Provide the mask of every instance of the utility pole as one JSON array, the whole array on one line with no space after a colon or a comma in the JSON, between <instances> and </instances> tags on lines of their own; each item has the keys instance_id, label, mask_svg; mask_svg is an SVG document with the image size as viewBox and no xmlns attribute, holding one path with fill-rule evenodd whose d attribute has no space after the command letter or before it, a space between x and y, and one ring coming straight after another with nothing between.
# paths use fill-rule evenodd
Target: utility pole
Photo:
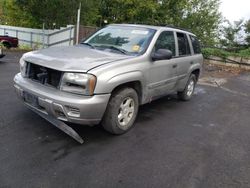
<instances>
[{"instance_id":1,"label":"utility pole","mask_svg":"<svg viewBox=\"0 0 250 188\"><path fill-rule=\"evenodd\" d=\"M43 23L42 32L43 30L43 36L42 41L43 39L42 44L43 42L43 48L45 48L45 23Z\"/></svg>"},{"instance_id":2,"label":"utility pole","mask_svg":"<svg viewBox=\"0 0 250 188\"><path fill-rule=\"evenodd\" d=\"M77 26L76 30L77 28L76 33L76 44L79 44L79 35L80 25L80 21L81 7L81 2L80 2L78 11L77 16Z\"/></svg>"}]
</instances>

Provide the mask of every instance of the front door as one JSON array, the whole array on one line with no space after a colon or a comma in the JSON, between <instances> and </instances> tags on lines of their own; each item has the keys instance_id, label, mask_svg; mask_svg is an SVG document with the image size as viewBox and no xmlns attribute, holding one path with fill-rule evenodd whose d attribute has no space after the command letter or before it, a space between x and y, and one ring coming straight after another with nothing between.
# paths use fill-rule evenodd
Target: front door
<instances>
[{"instance_id":1,"label":"front door","mask_svg":"<svg viewBox=\"0 0 250 188\"><path fill-rule=\"evenodd\" d=\"M176 85L177 79L177 65L174 58L169 60L161 60L150 62L150 63L148 71L148 75L147 84L149 93L151 98L159 97L167 94L174 90ZM174 32L170 31L163 31L159 36L155 44L155 46L153 50L156 51L159 49L166 49L172 51L174 57L176 53Z\"/></svg>"}]
</instances>

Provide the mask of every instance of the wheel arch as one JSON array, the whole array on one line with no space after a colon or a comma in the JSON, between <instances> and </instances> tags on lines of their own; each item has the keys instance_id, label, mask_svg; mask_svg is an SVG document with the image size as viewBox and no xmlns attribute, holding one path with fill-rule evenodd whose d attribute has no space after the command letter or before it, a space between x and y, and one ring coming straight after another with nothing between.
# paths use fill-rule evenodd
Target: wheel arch
<instances>
[{"instance_id":1,"label":"wheel arch","mask_svg":"<svg viewBox=\"0 0 250 188\"><path fill-rule=\"evenodd\" d=\"M111 91L111 95L113 95L118 91L121 89L125 88L128 87L126 88L131 88L135 90L138 95L139 103L140 105L142 102L143 91L141 82L138 80L134 80L136 81L132 81L124 83L123 83L119 85L112 89L114 90Z\"/></svg>"},{"instance_id":2,"label":"wheel arch","mask_svg":"<svg viewBox=\"0 0 250 188\"><path fill-rule=\"evenodd\" d=\"M11 47L12 46L12 43L10 41L7 41L7 40L2 40L2 41L0 41L5 47ZM7 46L6 45L7 45ZM9 46L8 45L9 45Z\"/></svg>"},{"instance_id":3,"label":"wheel arch","mask_svg":"<svg viewBox=\"0 0 250 188\"><path fill-rule=\"evenodd\" d=\"M196 76L196 81L198 81L198 78L199 80L201 70L198 68L196 69L194 69L191 73L190 75L193 74Z\"/></svg>"},{"instance_id":4,"label":"wheel arch","mask_svg":"<svg viewBox=\"0 0 250 188\"><path fill-rule=\"evenodd\" d=\"M114 94L117 90L122 88L125 87L130 87L134 89L137 93L139 98L140 105L143 100L143 95L145 87L144 83L144 79L145 80L142 72L140 71L128 71L130 72L125 72L118 74L113 75L115 76L111 76L107 74L99 76L97 82L96 89L95 87L95 92L96 94L103 93L107 93Z\"/></svg>"}]
</instances>

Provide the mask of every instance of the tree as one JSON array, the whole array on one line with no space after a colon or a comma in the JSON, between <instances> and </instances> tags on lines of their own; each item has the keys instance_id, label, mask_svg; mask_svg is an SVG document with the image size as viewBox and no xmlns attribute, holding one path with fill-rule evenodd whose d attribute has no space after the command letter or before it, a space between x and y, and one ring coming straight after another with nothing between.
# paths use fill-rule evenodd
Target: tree
<instances>
[{"instance_id":1,"label":"tree","mask_svg":"<svg viewBox=\"0 0 250 188\"><path fill-rule=\"evenodd\" d=\"M2 9L0 14L2 13L0 21L0 24L5 24L19 26L34 26L32 25L36 22L35 21L29 13L25 11L22 11L17 5L15 0L2 0L0 5Z\"/></svg>"},{"instance_id":2,"label":"tree","mask_svg":"<svg viewBox=\"0 0 250 188\"><path fill-rule=\"evenodd\" d=\"M100 12L103 20L106 20L111 23L137 23L152 24L153 22L153 15L156 10L158 5L155 0L101 0Z\"/></svg>"},{"instance_id":3,"label":"tree","mask_svg":"<svg viewBox=\"0 0 250 188\"><path fill-rule=\"evenodd\" d=\"M243 20L235 21L232 23L227 20L226 21L227 26L222 26L221 33L222 36L221 37L220 42L223 47L234 48L234 47L238 47L244 43L242 33L241 33L243 26Z\"/></svg>"},{"instance_id":4,"label":"tree","mask_svg":"<svg viewBox=\"0 0 250 188\"><path fill-rule=\"evenodd\" d=\"M247 21L246 22L244 26L245 27L246 39L245 40L249 47L250 47L250 19Z\"/></svg>"},{"instance_id":5,"label":"tree","mask_svg":"<svg viewBox=\"0 0 250 188\"><path fill-rule=\"evenodd\" d=\"M8 24L18 26L32 27L41 28L43 23L45 23L46 28L52 28L64 26L68 24L76 24L77 10L79 7L80 2L82 2L81 20L81 24L88 25L96 25L96 24L100 18L99 11L99 0L71 0L73 1L65 0L6 0L2 0L3 8L6 10L4 14L5 18L1 23L7 22ZM2 11L0 10L0 16Z\"/></svg>"},{"instance_id":6,"label":"tree","mask_svg":"<svg viewBox=\"0 0 250 188\"><path fill-rule=\"evenodd\" d=\"M219 25L221 22L221 14L219 11L219 7L220 1L218 0L189 0L183 11L182 16L180 20L180 26L188 29L195 33L202 42L203 46L212 46L216 43L215 42L218 37L218 29Z\"/></svg>"},{"instance_id":7,"label":"tree","mask_svg":"<svg viewBox=\"0 0 250 188\"><path fill-rule=\"evenodd\" d=\"M204 45L213 45L218 32L217 33L218 26L221 21L221 15L219 12L219 0L160 0L162 1L156 0L102 0L102 5L100 10L102 17L112 23L138 23L158 25L171 25L188 29L196 34L202 41Z\"/></svg>"},{"instance_id":8,"label":"tree","mask_svg":"<svg viewBox=\"0 0 250 188\"><path fill-rule=\"evenodd\" d=\"M219 11L219 0L181 0L177 1L173 0L167 0L163 2L162 6L160 9L160 13L159 18L163 18L164 24L171 25L179 26L180 27L185 28L195 33L205 46L210 46L214 44L217 33L218 26L221 21L221 15Z\"/></svg>"},{"instance_id":9,"label":"tree","mask_svg":"<svg viewBox=\"0 0 250 188\"><path fill-rule=\"evenodd\" d=\"M217 36L217 31L221 16L219 12L219 4L220 0L137 0L57 0L0 0L1 1L6 3L5 9L7 10L7 13L3 13L7 21L12 25L34 27L42 28L42 23L45 23L47 28L52 28L56 25L58 27L76 23L77 11L80 1L82 5L81 18L81 24L86 25L100 26L104 25L104 20L106 20L110 23L131 23L157 25L172 25L185 28L196 34L201 40L204 45L213 45Z\"/></svg>"},{"instance_id":10,"label":"tree","mask_svg":"<svg viewBox=\"0 0 250 188\"><path fill-rule=\"evenodd\" d=\"M76 11L78 7L79 3L79 1L75 1L55 0L42 0L44 1L38 0L15 0L17 6L24 12L28 12L32 16L35 21L35 22L34 26L39 27L40 25L40 28L44 22L47 28L51 28L55 27L55 23L57 27L63 26L67 24L73 24L75 23Z\"/></svg>"}]
</instances>

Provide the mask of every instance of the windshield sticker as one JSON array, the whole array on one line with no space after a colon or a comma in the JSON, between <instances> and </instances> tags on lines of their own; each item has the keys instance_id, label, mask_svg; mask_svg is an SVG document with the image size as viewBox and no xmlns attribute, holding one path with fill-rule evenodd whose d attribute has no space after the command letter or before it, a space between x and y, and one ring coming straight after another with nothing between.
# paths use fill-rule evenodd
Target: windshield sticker
<instances>
[{"instance_id":1,"label":"windshield sticker","mask_svg":"<svg viewBox=\"0 0 250 188\"><path fill-rule=\"evenodd\" d=\"M132 48L132 49L134 52L138 52L140 50L140 46L138 45L134 45Z\"/></svg>"},{"instance_id":2,"label":"windshield sticker","mask_svg":"<svg viewBox=\"0 0 250 188\"><path fill-rule=\"evenodd\" d=\"M150 32L149 31L141 30L134 30L130 33L134 34L145 35L146 35Z\"/></svg>"}]
</instances>

